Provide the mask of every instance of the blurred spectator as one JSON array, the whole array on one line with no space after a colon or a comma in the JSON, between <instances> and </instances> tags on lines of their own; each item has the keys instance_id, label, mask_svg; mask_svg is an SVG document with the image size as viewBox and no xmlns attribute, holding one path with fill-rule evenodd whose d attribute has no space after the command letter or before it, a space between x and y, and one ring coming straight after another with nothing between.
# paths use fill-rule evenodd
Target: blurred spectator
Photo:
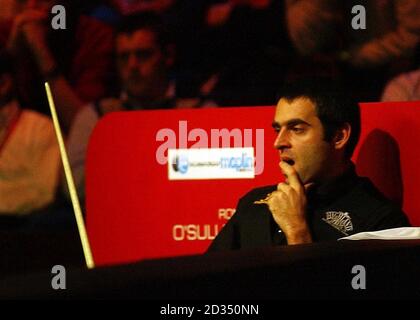
<instances>
[{"instance_id":1,"label":"blurred spectator","mask_svg":"<svg viewBox=\"0 0 420 320\"><path fill-rule=\"evenodd\" d=\"M420 43L416 49L416 51L414 63L415 69L408 72L403 73L390 80L385 87L384 92L383 90L381 101L420 101Z\"/></svg>"},{"instance_id":2,"label":"blurred spectator","mask_svg":"<svg viewBox=\"0 0 420 320\"><path fill-rule=\"evenodd\" d=\"M16 98L11 60L3 50L0 54L0 216L11 215L24 215L45 207L54 201L59 171L59 150L52 123L49 118L34 111L21 108Z\"/></svg>"},{"instance_id":3,"label":"blurred spectator","mask_svg":"<svg viewBox=\"0 0 420 320\"><path fill-rule=\"evenodd\" d=\"M78 1L59 1L66 8L66 29L54 30L51 25L52 18L51 9L53 5L57 4L58 0L15 0L20 6L20 10L13 20L6 23L4 21L0 27L3 42L0 46L8 46L12 53L19 62L17 72L17 85L22 103L37 110L47 113L48 109L43 86L43 81L49 81L55 98L57 107L64 129L68 129L74 116L84 103L95 100L104 94L108 70L111 62L113 31L110 26L94 18L84 15L80 15L77 7Z\"/></svg>"},{"instance_id":4,"label":"blurred spectator","mask_svg":"<svg viewBox=\"0 0 420 320\"><path fill-rule=\"evenodd\" d=\"M286 0L286 15L287 27L289 34L294 46L302 56L308 56L322 51L331 46L331 43L335 41L335 28L340 19L337 13L337 4L335 0Z\"/></svg>"},{"instance_id":5,"label":"blurred spectator","mask_svg":"<svg viewBox=\"0 0 420 320\"><path fill-rule=\"evenodd\" d=\"M115 5L113 0L93 0L85 1L81 0L73 0L73 4L76 1L78 10L80 13L91 17L110 25L114 27L118 24L121 15L118 9Z\"/></svg>"},{"instance_id":6,"label":"blurred spectator","mask_svg":"<svg viewBox=\"0 0 420 320\"><path fill-rule=\"evenodd\" d=\"M344 1L344 34L346 34L344 51L340 55L346 63L344 70L349 88L359 95L359 101L379 101L384 87L387 81L399 73L409 70L413 66L415 48L419 44L420 36L420 0L401 0L397 1L385 0L369 0L357 1ZM366 30L353 30L350 23L353 16L351 9L355 4L362 5L366 8Z\"/></svg>"},{"instance_id":7,"label":"blurred spectator","mask_svg":"<svg viewBox=\"0 0 420 320\"><path fill-rule=\"evenodd\" d=\"M100 117L109 112L128 110L186 108L205 106L215 106L212 102L199 98L181 99L177 97L176 82L170 79L169 70L173 63L173 48L168 41L164 27L158 17L151 13L142 13L132 16L126 17L117 32L115 48L116 67L119 81L117 97L108 97L86 106L78 113L71 128L67 143L70 161L75 182L80 196L83 197L84 191L84 166L88 140L93 129Z\"/></svg>"},{"instance_id":8,"label":"blurred spectator","mask_svg":"<svg viewBox=\"0 0 420 320\"><path fill-rule=\"evenodd\" d=\"M288 81L293 81L297 78L316 77L325 77L336 78L340 74L335 52L337 51L337 44L338 42L336 28L341 21L338 11L338 6L336 0L315 0L311 1L303 0L285 0L285 17L288 33L296 53L290 63L290 68L286 77Z\"/></svg>"},{"instance_id":9,"label":"blurred spectator","mask_svg":"<svg viewBox=\"0 0 420 320\"><path fill-rule=\"evenodd\" d=\"M413 54L414 50L419 42L420 34L420 2L416 0L402 0L398 1L384 0L360 0L356 1L350 0L346 1L330 0L286 0L287 8L287 20L289 32L294 45L302 55L308 55L327 47L331 47L331 41L337 40L337 32L346 31L341 35L342 47L347 50L345 59L349 60L352 65L359 67L370 67L384 64L398 58ZM363 5L366 10L366 30L353 30L351 22L353 17L352 8L356 5Z\"/></svg>"},{"instance_id":10,"label":"blurred spectator","mask_svg":"<svg viewBox=\"0 0 420 320\"><path fill-rule=\"evenodd\" d=\"M382 96L381 101L420 101L420 69L402 74L391 80L386 86Z\"/></svg>"},{"instance_id":11,"label":"blurred spectator","mask_svg":"<svg viewBox=\"0 0 420 320\"><path fill-rule=\"evenodd\" d=\"M12 18L13 16L16 12L16 1L14 0L0 0L0 9L1 7L0 14L0 20L6 20Z\"/></svg>"},{"instance_id":12,"label":"blurred spectator","mask_svg":"<svg viewBox=\"0 0 420 320\"><path fill-rule=\"evenodd\" d=\"M371 67L383 65L401 58L413 56L416 47L420 39L420 1L416 0L353 0L343 2L344 21L345 29L348 33L348 43L347 47L350 63L357 67ZM351 12L353 5L363 5L366 9L366 30L354 30L351 26L351 19L355 16Z\"/></svg>"},{"instance_id":13,"label":"blurred spectator","mask_svg":"<svg viewBox=\"0 0 420 320\"><path fill-rule=\"evenodd\" d=\"M283 16L284 12L283 1L265 0L213 0L205 1L183 2L176 7L186 18L181 21L180 36L182 42L179 55L181 72L190 71L190 75L183 75L199 85L205 83L209 85L212 98L220 105L229 106L274 104L276 99L276 91L287 72L292 50L285 28ZM188 29L185 21L193 21Z\"/></svg>"},{"instance_id":14,"label":"blurred spectator","mask_svg":"<svg viewBox=\"0 0 420 320\"><path fill-rule=\"evenodd\" d=\"M354 92L355 98L360 101L367 101L378 100L385 83L390 77L410 67L412 61L414 50L420 39L420 1L416 0L362 0L358 1L348 0L344 1L334 0L287 0L287 15L288 29L295 46L302 55L312 55L323 50L330 55L331 62L335 62L339 68L342 76L346 81L348 89ZM352 11L354 5L362 5L366 10L366 29L354 30L351 22L355 15Z\"/></svg>"},{"instance_id":15,"label":"blurred spectator","mask_svg":"<svg viewBox=\"0 0 420 320\"><path fill-rule=\"evenodd\" d=\"M161 13L170 8L176 0L111 0L114 5L118 8L123 15L130 15L138 12L151 11L157 13Z\"/></svg>"}]
</instances>

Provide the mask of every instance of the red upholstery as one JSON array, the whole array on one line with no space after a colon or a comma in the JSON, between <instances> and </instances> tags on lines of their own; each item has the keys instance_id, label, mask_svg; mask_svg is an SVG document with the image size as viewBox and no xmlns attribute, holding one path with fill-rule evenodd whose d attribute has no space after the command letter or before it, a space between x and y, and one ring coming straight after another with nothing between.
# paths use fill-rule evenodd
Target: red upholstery
<instances>
[{"instance_id":1,"label":"red upholstery","mask_svg":"<svg viewBox=\"0 0 420 320\"><path fill-rule=\"evenodd\" d=\"M238 198L253 187L279 183L282 179L278 166L278 156L272 145L275 136L271 126L274 107L255 107L251 108L230 108L185 110L121 112L108 115L99 122L91 138L87 157L86 192L87 227L95 261L98 265L129 262L141 259L200 253L204 252L216 234L226 222L236 206ZM420 174L416 168L420 153L417 147L420 118L420 105L415 103L362 104L363 130L360 143L354 158L358 165L358 171L372 177L384 193L398 201L402 199L404 208L413 224L420 225L420 215L416 198L416 184L420 179ZM207 133L211 143L211 129L236 129L249 144L248 139L252 131L252 145L264 154L264 171L253 179L184 181L168 181L167 165L158 164L156 157L169 140L157 141L157 133L164 128L173 130L178 148L190 147L196 143L191 133L193 128L203 128ZM256 142L256 129L264 130L264 145ZM380 130L372 133L374 127ZM233 138L229 143L233 147Z\"/></svg>"},{"instance_id":2,"label":"red upholstery","mask_svg":"<svg viewBox=\"0 0 420 320\"><path fill-rule=\"evenodd\" d=\"M377 187L390 198L403 204L403 208L409 217L411 223L416 226L420 226L420 204L418 200L418 184L420 180L420 172L417 167L420 162L420 102L391 102L389 103L367 103L361 105L362 127L362 132L358 147L354 155L358 173L370 177Z\"/></svg>"}]
</instances>

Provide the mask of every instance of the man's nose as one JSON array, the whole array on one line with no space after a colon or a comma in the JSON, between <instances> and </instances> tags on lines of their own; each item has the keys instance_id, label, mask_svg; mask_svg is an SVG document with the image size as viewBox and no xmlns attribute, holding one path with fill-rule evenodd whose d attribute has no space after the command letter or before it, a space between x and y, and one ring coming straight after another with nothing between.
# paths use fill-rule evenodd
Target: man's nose
<instances>
[{"instance_id":1,"label":"man's nose","mask_svg":"<svg viewBox=\"0 0 420 320\"><path fill-rule=\"evenodd\" d=\"M139 60L135 53L130 53L128 59L127 67L128 66L130 68L134 68L138 67L139 64Z\"/></svg>"},{"instance_id":2,"label":"man's nose","mask_svg":"<svg viewBox=\"0 0 420 320\"><path fill-rule=\"evenodd\" d=\"M277 149L281 150L285 148L289 148L290 147L290 143L288 134L286 129L284 128L282 128L278 133L274 142L274 147Z\"/></svg>"}]
</instances>

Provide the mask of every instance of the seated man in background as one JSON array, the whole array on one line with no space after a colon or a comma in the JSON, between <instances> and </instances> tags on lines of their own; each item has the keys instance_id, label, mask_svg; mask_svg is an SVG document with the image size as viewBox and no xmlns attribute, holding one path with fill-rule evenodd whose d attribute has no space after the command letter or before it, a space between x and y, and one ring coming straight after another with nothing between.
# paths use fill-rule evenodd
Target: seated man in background
<instances>
[{"instance_id":1,"label":"seated man in background","mask_svg":"<svg viewBox=\"0 0 420 320\"><path fill-rule=\"evenodd\" d=\"M357 176L351 157L359 139L360 131L360 112L357 103L351 101L340 88L334 86L331 81L320 79L309 81L298 81L284 90L277 106L272 128L278 133L273 145L279 152L281 169L286 181L277 185L254 189L240 200L235 214L222 230L210 246L209 251L227 250L289 244L300 244L321 241L332 241L355 233L409 226L407 218L399 207L384 197L367 178Z\"/></svg>"},{"instance_id":2,"label":"seated man in background","mask_svg":"<svg viewBox=\"0 0 420 320\"><path fill-rule=\"evenodd\" d=\"M76 116L71 128L67 143L70 162L79 196L84 197L84 166L88 141L91 133L100 117L109 112L115 111L136 110L168 109L185 107L212 106L211 102L197 98L181 99L176 95L176 83L169 78L169 71L174 59L163 25L159 17L151 13L143 13L126 17L118 28L115 43L115 62L119 81L118 85L120 90L117 97L110 97L102 99L93 104L85 106Z\"/></svg>"},{"instance_id":3,"label":"seated man in background","mask_svg":"<svg viewBox=\"0 0 420 320\"><path fill-rule=\"evenodd\" d=\"M365 0L361 1L351 0L344 1L330 0L286 0L286 21L291 39L299 54L318 62L318 55L329 67L328 61L331 65L333 71L346 81L346 86L360 102L379 101L384 86L388 79L401 72L405 72L414 59L415 49L420 44L420 2L416 0L403 0L399 1L383 0ZM362 31L352 24L356 16L354 12L358 5L365 9L367 18L359 20L366 23ZM319 63L310 67L320 74L317 67Z\"/></svg>"},{"instance_id":4,"label":"seated man in background","mask_svg":"<svg viewBox=\"0 0 420 320\"><path fill-rule=\"evenodd\" d=\"M3 50L0 54L0 216L24 215L43 208L54 201L58 180L59 166L59 150L52 122L49 118L34 111L22 109L15 96L14 82L11 57Z\"/></svg>"},{"instance_id":5,"label":"seated man in background","mask_svg":"<svg viewBox=\"0 0 420 320\"><path fill-rule=\"evenodd\" d=\"M381 101L387 102L390 101L420 101L420 70L417 70L405 73L404 73L390 80L387 84L382 95Z\"/></svg>"},{"instance_id":6,"label":"seated man in background","mask_svg":"<svg viewBox=\"0 0 420 320\"><path fill-rule=\"evenodd\" d=\"M387 102L394 101L420 101L420 43L416 49L415 58L413 66L413 70L408 71L400 74L388 81L384 89L382 94L381 101Z\"/></svg>"}]
</instances>

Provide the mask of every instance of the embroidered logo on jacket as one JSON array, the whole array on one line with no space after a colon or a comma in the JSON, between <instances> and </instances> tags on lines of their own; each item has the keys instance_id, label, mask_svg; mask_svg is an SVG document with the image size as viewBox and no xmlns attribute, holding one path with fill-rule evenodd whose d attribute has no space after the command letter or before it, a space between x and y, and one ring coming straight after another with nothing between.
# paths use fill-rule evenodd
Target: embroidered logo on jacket
<instances>
[{"instance_id":1,"label":"embroidered logo on jacket","mask_svg":"<svg viewBox=\"0 0 420 320\"><path fill-rule=\"evenodd\" d=\"M345 235L348 236L348 232L353 231L353 225L351 219L351 218L348 212L334 211L329 211L325 213L326 217L321 219Z\"/></svg>"}]
</instances>

